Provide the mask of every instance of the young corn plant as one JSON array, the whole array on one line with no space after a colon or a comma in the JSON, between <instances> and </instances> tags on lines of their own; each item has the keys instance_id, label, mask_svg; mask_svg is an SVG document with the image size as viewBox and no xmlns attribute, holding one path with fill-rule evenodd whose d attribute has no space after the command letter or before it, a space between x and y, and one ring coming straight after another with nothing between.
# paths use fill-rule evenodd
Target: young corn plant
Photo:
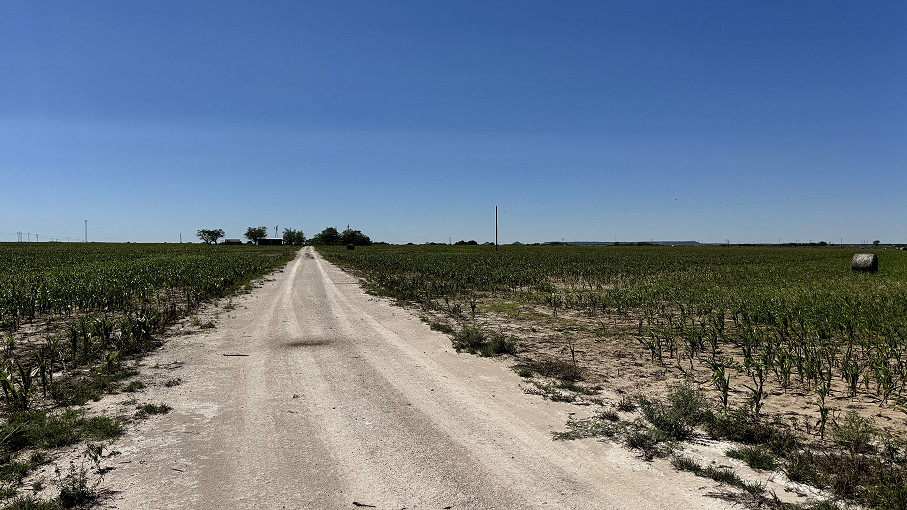
<instances>
[{"instance_id":1,"label":"young corn plant","mask_svg":"<svg viewBox=\"0 0 907 510\"><path fill-rule=\"evenodd\" d=\"M13 362L7 362L6 367L0 371L0 386L2 386L6 400L12 409L17 410L28 410L30 401L32 394L33 378L38 372L38 367L25 367L18 361ZM18 381L15 379L18 373Z\"/></svg>"},{"instance_id":2,"label":"young corn plant","mask_svg":"<svg viewBox=\"0 0 907 510\"><path fill-rule=\"evenodd\" d=\"M744 385L750 392L749 400L755 417L759 417L763 403L764 397L764 372L761 365L756 365L751 375L754 385L755 386Z\"/></svg>"},{"instance_id":3,"label":"young corn plant","mask_svg":"<svg viewBox=\"0 0 907 510\"><path fill-rule=\"evenodd\" d=\"M721 396L722 405L725 410L728 408L728 395L730 384L730 375L726 373L726 368L724 364L713 359L709 362L713 373L711 379L711 381L719 392Z\"/></svg>"}]
</instances>

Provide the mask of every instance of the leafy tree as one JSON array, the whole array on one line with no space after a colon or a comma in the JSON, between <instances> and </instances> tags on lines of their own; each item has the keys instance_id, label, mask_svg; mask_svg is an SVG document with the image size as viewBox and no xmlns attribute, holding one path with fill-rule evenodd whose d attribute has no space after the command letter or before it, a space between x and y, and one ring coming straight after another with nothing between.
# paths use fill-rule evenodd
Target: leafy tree
<instances>
[{"instance_id":1,"label":"leafy tree","mask_svg":"<svg viewBox=\"0 0 907 510\"><path fill-rule=\"evenodd\" d=\"M878 246L880 245L880 240L874 240L873 243L873 245Z\"/></svg>"},{"instance_id":2,"label":"leafy tree","mask_svg":"<svg viewBox=\"0 0 907 510\"><path fill-rule=\"evenodd\" d=\"M367 246L371 244L371 241L369 237L358 230L353 230L348 228L340 234L340 243L346 245Z\"/></svg>"},{"instance_id":3,"label":"leafy tree","mask_svg":"<svg viewBox=\"0 0 907 510\"><path fill-rule=\"evenodd\" d=\"M222 237L224 237L225 233L223 229L201 229L197 231L197 235L201 240L207 244L217 244L217 240Z\"/></svg>"},{"instance_id":4,"label":"leafy tree","mask_svg":"<svg viewBox=\"0 0 907 510\"><path fill-rule=\"evenodd\" d=\"M312 238L312 244L329 245L335 245L340 243L341 236L335 227L328 227Z\"/></svg>"},{"instance_id":5,"label":"leafy tree","mask_svg":"<svg viewBox=\"0 0 907 510\"><path fill-rule=\"evenodd\" d=\"M257 243L258 240L267 237L267 227L263 226L258 227L248 227L248 228L245 234L245 237L254 243Z\"/></svg>"},{"instance_id":6,"label":"leafy tree","mask_svg":"<svg viewBox=\"0 0 907 510\"><path fill-rule=\"evenodd\" d=\"M302 231L298 231L290 228L285 228L283 232L283 240L285 244L296 245L301 245L305 243L305 237Z\"/></svg>"}]
</instances>

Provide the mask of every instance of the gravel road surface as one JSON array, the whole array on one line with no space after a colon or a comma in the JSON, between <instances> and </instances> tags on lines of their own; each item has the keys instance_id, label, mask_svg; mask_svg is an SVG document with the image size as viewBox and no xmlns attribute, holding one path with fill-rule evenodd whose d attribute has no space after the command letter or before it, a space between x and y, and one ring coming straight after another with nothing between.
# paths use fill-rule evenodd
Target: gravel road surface
<instances>
[{"instance_id":1,"label":"gravel road surface","mask_svg":"<svg viewBox=\"0 0 907 510\"><path fill-rule=\"evenodd\" d=\"M729 504L704 495L712 487L708 481L674 471L664 462L647 464L620 447L593 440L552 441L551 431L560 431L576 407L523 393L520 378L501 361L454 353L448 336L432 331L413 314L363 292L354 278L326 262L308 246L289 264L249 294L234 299L235 309L217 309L216 328L178 335L143 363L150 387L136 398L141 402L166 403L174 408L169 414L150 417L113 446L122 454L113 458L104 485L115 491L101 506L108 508L200 508L424 509L549 508L723 508ZM181 384L168 386L163 383L179 378Z\"/></svg>"}]
</instances>

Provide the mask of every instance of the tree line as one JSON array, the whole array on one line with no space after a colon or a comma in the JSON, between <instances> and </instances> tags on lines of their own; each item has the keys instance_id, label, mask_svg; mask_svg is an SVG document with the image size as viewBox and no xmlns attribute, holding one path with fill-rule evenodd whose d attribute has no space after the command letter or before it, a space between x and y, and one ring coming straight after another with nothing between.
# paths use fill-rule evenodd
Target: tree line
<instances>
[{"instance_id":1,"label":"tree line","mask_svg":"<svg viewBox=\"0 0 907 510\"><path fill-rule=\"evenodd\" d=\"M366 246L372 244L371 238L360 231L348 228L341 233L334 227L328 227L308 240L302 231L289 228L284 228L282 239L284 244L297 245L343 245ZM218 240L224 237L225 233L223 229L199 229L197 233L198 238L206 244L218 244ZM249 243L257 244L259 240L267 237L268 228L264 226L248 227L244 235Z\"/></svg>"}]
</instances>

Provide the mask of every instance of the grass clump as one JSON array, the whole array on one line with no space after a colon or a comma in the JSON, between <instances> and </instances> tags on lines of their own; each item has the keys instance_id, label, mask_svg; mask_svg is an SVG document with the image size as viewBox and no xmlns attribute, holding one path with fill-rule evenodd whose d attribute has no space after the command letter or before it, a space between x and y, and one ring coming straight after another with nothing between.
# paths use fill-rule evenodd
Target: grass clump
<instances>
[{"instance_id":1,"label":"grass clump","mask_svg":"<svg viewBox=\"0 0 907 510\"><path fill-rule=\"evenodd\" d=\"M672 465L678 470L683 471L690 472L698 476L711 479L715 481L741 489L755 496L760 495L765 491L765 487L762 483L748 482L740 478L732 469L726 468L716 468L712 466L702 466L690 458L682 456L674 456L671 461Z\"/></svg>"},{"instance_id":2,"label":"grass clump","mask_svg":"<svg viewBox=\"0 0 907 510\"><path fill-rule=\"evenodd\" d=\"M758 471L775 470L778 466L777 461L773 455L762 448L753 446L746 446L730 450L725 453L728 457L743 461L751 468Z\"/></svg>"},{"instance_id":3,"label":"grass clump","mask_svg":"<svg viewBox=\"0 0 907 510\"><path fill-rule=\"evenodd\" d=\"M0 438L6 438L2 445L5 452L14 453L27 448L37 448L52 449L73 444L83 439L108 440L119 436L125 431L121 420L104 416L86 417L84 410L67 409L61 413L55 414L44 411L23 411L9 414L5 423L0 428Z\"/></svg>"},{"instance_id":4,"label":"grass clump","mask_svg":"<svg viewBox=\"0 0 907 510\"><path fill-rule=\"evenodd\" d=\"M673 440L683 440L688 439L692 436L693 428L707 420L708 416L706 402L698 390L687 384L681 384L671 388L668 395L667 402L653 401L644 397L640 398L640 408L646 419L657 429Z\"/></svg>"},{"instance_id":5,"label":"grass clump","mask_svg":"<svg viewBox=\"0 0 907 510\"><path fill-rule=\"evenodd\" d=\"M51 389L51 396L58 404L70 406L75 405L83 405L89 401L98 401L103 394L113 394L120 390L119 382L139 374L138 370L123 368L115 368L111 370L101 369L93 369L79 375L75 374L61 381L55 381Z\"/></svg>"},{"instance_id":6,"label":"grass clump","mask_svg":"<svg viewBox=\"0 0 907 510\"><path fill-rule=\"evenodd\" d=\"M536 381L531 381L534 387L524 388L524 393L532 395L538 395L555 402L574 402L578 399L575 393L568 393L560 390L556 385L548 383L540 383Z\"/></svg>"},{"instance_id":7,"label":"grass clump","mask_svg":"<svg viewBox=\"0 0 907 510\"><path fill-rule=\"evenodd\" d=\"M572 362L554 359L546 359L544 360L528 360L520 363L515 366L515 370L523 370L545 377L557 379L561 381L570 381L575 382L583 379L582 369Z\"/></svg>"},{"instance_id":8,"label":"grass clump","mask_svg":"<svg viewBox=\"0 0 907 510\"><path fill-rule=\"evenodd\" d=\"M135 417L139 419L145 418L151 415L164 414L169 413L173 408L166 404L155 404L147 403L137 406Z\"/></svg>"},{"instance_id":9,"label":"grass clump","mask_svg":"<svg viewBox=\"0 0 907 510\"><path fill-rule=\"evenodd\" d=\"M454 334L455 332L454 328L447 324L439 322L431 322L429 325L431 330L438 331L442 333L449 334Z\"/></svg>"},{"instance_id":10,"label":"grass clump","mask_svg":"<svg viewBox=\"0 0 907 510\"><path fill-rule=\"evenodd\" d=\"M61 510L64 508L58 500L44 500L32 495L16 497L5 506L4 505L3 510Z\"/></svg>"},{"instance_id":11,"label":"grass clump","mask_svg":"<svg viewBox=\"0 0 907 510\"><path fill-rule=\"evenodd\" d=\"M627 423L621 423L618 414L613 410L605 410L594 416L589 418L577 420L571 420L567 422L568 431L564 432L554 432L553 436L555 440L569 440L594 437L604 437L613 438L625 434L627 427Z\"/></svg>"},{"instance_id":12,"label":"grass clump","mask_svg":"<svg viewBox=\"0 0 907 510\"><path fill-rule=\"evenodd\" d=\"M458 352L464 351L486 357L491 357L503 354L515 354L516 351L514 342L507 339L503 333L497 332L489 334L477 327L467 325L455 334L452 341L454 349Z\"/></svg>"},{"instance_id":13,"label":"grass clump","mask_svg":"<svg viewBox=\"0 0 907 510\"><path fill-rule=\"evenodd\" d=\"M832 426L832 438L835 443L847 449L851 454L864 453L868 453L874 450L872 443L874 440L877 432L870 419L861 417L856 413L851 411L839 422L834 422Z\"/></svg>"},{"instance_id":14,"label":"grass clump","mask_svg":"<svg viewBox=\"0 0 907 510\"><path fill-rule=\"evenodd\" d=\"M142 381L137 380L131 382L125 386L122 390L124 392L136 392L146 387Z\"/></svg>"}]
</instances>

